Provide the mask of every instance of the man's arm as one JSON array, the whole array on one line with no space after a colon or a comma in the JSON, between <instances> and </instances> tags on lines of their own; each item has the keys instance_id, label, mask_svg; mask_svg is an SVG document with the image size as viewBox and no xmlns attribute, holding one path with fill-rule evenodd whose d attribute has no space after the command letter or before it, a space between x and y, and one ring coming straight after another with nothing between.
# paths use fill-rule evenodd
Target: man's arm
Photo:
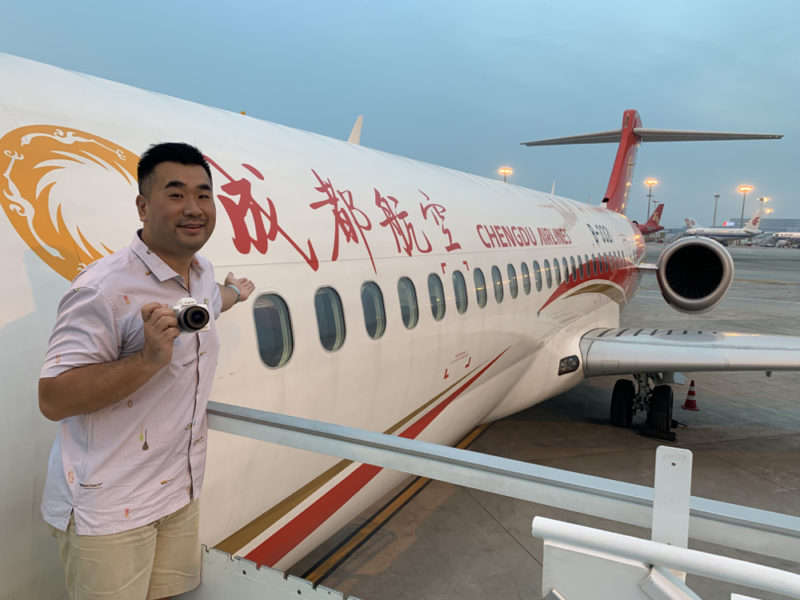
<instances>
[{"instance_id":1,"label":"man's arm","mask_svg":"<svg viewBox=\"0 0 800 600\"><path fill-rule=\"evenodd\" d=\"M115 361L100 363L73 368L55 377L39 379L39 409L45 417L54 421L100 409L115 403L137 390L171 361L174 339L180 334L173 309L158 303L150 303L141 308L145 343L140 352Z\"/></svg>"},{"instance_id":2,"label":"man's arm","mask_svg":"<svg viewBox=\"0 0 800 600\"><path fill-rule=\"evenodd\" d=\"M218 284L222 301L221 312L226 311L238 302L242 302L246 300L255 289L253 282L246 278L236 278L230 271L225 279L224 284Z\"/></svg>"}]
</instances>

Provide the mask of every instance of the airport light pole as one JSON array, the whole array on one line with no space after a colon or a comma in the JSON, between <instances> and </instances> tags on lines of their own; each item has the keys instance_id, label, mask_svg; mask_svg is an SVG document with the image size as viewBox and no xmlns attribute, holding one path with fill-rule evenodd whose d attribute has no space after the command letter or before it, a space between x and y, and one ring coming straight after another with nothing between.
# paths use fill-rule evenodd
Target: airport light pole
<instances>
[{"instance_id":1,"label":"airport light pole","mask_svg":"<svg viewBox=\"0 0 800 600\"><path fill-rule=\"evenodd\" d=\"M652 195L652 190L653 186L658 184L658 180L653 178L649 178L644 182L648 187L648 195L647 193L648 200L648 204L647 213L645 219L645 224L647 222L650 216L650 211Z\"/></svg>"},{"instance_id":2,"label":"airport light pole","mask_svg":"<svg viewBox=\"0 0 800 600\"><path fill-rule=\"evenodd\" d=\"M658 179L653 179L652 177L649 179L645 179L644 183L647 187L647 213L644 217L644 222L647 223L647 221L650 217L650 202L653 198L653 186L658 184Z\"/></svg>"},{"instance_id":3,"label":"airport light pole","mask_svg":"<svg viewBox=\"0 0 800 600\"><path fill-rule=\"evenodd\" d=\"M513 169L510 167L505 166L498 169L498 173L502 175L503 175L503 181L506 182L507 180L507 176L513 174Z\"/></svg>"},{"instance_id":4,"label":"airport light pole","mask_svg":"<svg viewBox=\"0 0 800 600\"><path fill-rule=\"evenodd\" d=\"M713 196L715 200L714 217L713 215L712 227L715 227L716 225L717 203L720 196L720 194L718 193L714 193Z\"/></svg>"},{"instance_id":5,"label":"airport light pole","mask_svg":"<svg viewBox=\"0 0 800 600\"><path fill-rule=\"evenodd\" d=\"M746 185L739 185L737 189L743 194L742 208L741 212L740 223L740 227L744 227L744 221L743 221L745 205L746 195L749 192L753 190L753 187L745 184Z\"/></svg>"}]
</instances>

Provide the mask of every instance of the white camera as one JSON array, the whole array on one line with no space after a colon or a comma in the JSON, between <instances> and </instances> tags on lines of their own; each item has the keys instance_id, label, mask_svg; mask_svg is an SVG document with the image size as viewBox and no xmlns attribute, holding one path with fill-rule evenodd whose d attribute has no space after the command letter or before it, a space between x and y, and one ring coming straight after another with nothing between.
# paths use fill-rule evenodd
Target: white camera
<instances>
[{"instance_id":1,"label":"white camera","mask_svg":"<svg viewBox=\"0 0 800 600\"><path fill-rule=\"evenodd\" d=\"M210 330L210 314L207 305L197 303L195 299L186 297L179 300L177 304L172 307L178 322L178 327L181 332L192 333Z\"/></svg>"}]
</instances>

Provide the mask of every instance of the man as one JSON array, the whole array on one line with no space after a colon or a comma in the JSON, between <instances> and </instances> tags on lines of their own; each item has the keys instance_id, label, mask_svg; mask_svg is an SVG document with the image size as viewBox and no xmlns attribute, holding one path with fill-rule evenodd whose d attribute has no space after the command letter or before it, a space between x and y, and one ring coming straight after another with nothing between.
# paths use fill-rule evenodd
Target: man
<instances>
[{"instance_id":1,"label":"man","mask_svg":"<svg viewBox=\"0 0 800 600\"><path fill-rule=\"evenodd\" d=\"M135 201L143 226L127 248L92 263L75 278L61 302L39 382L39 407L44 416L60 423L51 454L42 505L43 516L57 538L68 590L73 600L100 598L143 600L169 597L197 587L200 577L200 548L198 536L198 502L205 466L207 428L205 411L217 361L218 347L215 319L223 311L248 298L255 286L247 279L227 275L224 286L214 283L212 264L195 254L208 241L216 222L210 168L200 152L188 144L168 143L153 146L142 156L138 166L139 194ZM173 306L188 296L207 306L211 315L208 331L181 333Z\"/></svg>"}]
</instances>

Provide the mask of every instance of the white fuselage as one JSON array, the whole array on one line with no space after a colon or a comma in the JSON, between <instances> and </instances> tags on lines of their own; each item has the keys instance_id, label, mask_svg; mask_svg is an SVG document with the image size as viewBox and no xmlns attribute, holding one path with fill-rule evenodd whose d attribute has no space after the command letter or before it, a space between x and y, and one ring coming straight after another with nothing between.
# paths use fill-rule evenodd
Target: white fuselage
<instances>
[{"instance_id":1,"label":"white fuselage","mask_svg":"<svg viewBox=\"0 0 800 600\"><path fill-rule=\"evenodd\" d=\"M222 349L211 399L450 445L476 425L516 412L578 384L583 373L557 374L559 359L577 354L580 337L593 328L618 326L620 309L635 291L643 239L625 217L605 209L423 163L339 141L0 54L3 91L0 114L0 245L7 290L0 299L0 338L2 346L4 482L3 506L2 579L27 598L52 597L60 588L55 546L37 512L54 427L38 413L36 383L59 299L71 277L90 260L128 244L138 225L134 203L136 155L157 141L185 141L197 144L210 159L218 202L217 229L202 253L214 263L219 282L230 270L257 283L252 299L224 314L218 325ZM400 474L341 463L336 459L211 431L203 503L202 542L214 546L272 508L262 532L250 532L222 547L283 568L293 563L404 477ZM255 306L268 295L278 295L287 305L290 327L280 330L293 344L283 365L270 368L261 359ZM342 317L331 321L342 346L328 351L321 342L314 294L328 286L342 299ZM365 324L362 286L372 281L381 289L386 333L373 340ZM414 328L405 327L397 288L401 277L412 280L420 315ZM444 317L435 320L428 281L433 273L443 284ZM456 308L454 274L458 270L466 280L467 306L462 314ZM486 306L478 307L474 274L480 268L485 278ZM588 259L594 269L565 279L563 265L585 264ZM345 494L333 507L321 498L334 487ZM492 282L493 266L500 270L501 283ZM511 280L517 279L518 295L511 297ZM495 300L495 287L502 287L503 301ZM523 263L530 272L528 288L523 277ZM560 284L552 262L559 261Z\"/></svg>"},{"instance_id":2,"label":"white fuselage","mask_svg":"<svg viewBox=\"0 0 800 600\"><path fill-rule=\"evenodd\" d=\"M701 236L710 238L719 241L730 241L750 238L762 234L761 230L750 230L742 228L729 229L723 228L705 228L695 227L686 230L684 235L693 236Z\"/></svg>"}]
</instances>

